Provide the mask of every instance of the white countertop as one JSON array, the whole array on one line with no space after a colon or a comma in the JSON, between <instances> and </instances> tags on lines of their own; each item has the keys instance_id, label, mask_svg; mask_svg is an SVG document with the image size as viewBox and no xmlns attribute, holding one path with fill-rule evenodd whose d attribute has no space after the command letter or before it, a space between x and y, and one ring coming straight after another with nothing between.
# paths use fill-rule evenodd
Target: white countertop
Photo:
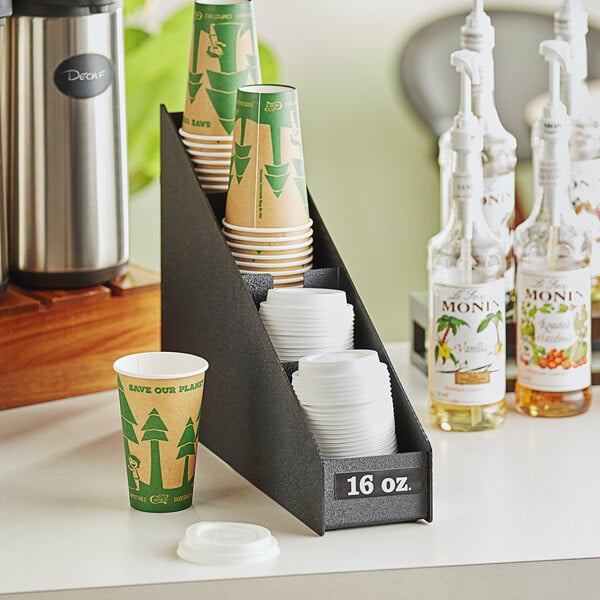
<instances>
[{"instance_id":1,"label":"white countertop","mask_svg":"<svg viewBox=\"0 0 600 600\"><path fill-rule=\"evenodd\" d=\"M536 420L510 412L502 429L478 433L446 433L432 429L427 420L427 378L409 364L409 349L406 343L387 344L398 373L434 447L434 523L409 523L330 531L321 538L201 446L199 452L193 508L174 514L147 514L129 509L128 503L117 390L0 412L0 594L60 590L43 598L137 598L141 585L146 598L191 597L207 591L214 598L302 598L311 597L344 598L397 596L399 586L419 586L419 592L406 597L453 599L453 590L464 598L563 598L568 589L570 599L597 597L600 586L600 562L600 554L600 481L597 465L600 454L600 390L594 389L594 401L588 414L568 419ZM278 540L282 552L277 559L256 566L202 566L184 562L175 553L178 540L187 526L199 520L225 520L251 522L267 526Z\"/></svg>"}]
</instances>

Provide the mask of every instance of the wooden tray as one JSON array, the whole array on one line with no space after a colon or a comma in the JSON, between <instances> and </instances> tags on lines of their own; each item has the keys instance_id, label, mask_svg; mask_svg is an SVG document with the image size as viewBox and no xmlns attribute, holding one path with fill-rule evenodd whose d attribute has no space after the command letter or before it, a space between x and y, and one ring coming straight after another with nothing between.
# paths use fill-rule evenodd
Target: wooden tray
<instances>
[{"instance_id":1,"label":"wooden tray","mask_svg":"<svg viewBox=\"0 0 600 600\"><path fill-rule=\"evenodd\" d=\"M4 409L110 389L116 387L112 364L119 356L133 352L160 350L160 278L158 274L130 264L128 274L104 285L72 290L26 290L10 284L6 296L0 300L0 379L2 383L0 409Z\"/></svg>"}]
</instances>

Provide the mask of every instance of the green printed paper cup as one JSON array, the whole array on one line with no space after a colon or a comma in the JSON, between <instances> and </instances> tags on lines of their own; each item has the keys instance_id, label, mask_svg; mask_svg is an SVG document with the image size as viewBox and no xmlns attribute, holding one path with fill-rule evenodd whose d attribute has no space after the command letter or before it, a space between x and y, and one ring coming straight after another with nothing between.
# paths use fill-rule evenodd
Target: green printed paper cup
<instances>
[{"instance_id":1,"label":"green printed paper cup","mask_svg":"<svg viewBox=\"0 0 600 600\"><path fill-rule=\"evenodd\" d=\"M210 2L195 2L185 107L183 112L182 135L211 136L231 136L233 132L237 87L261 81L257 39L255 28L252 2L245 0L214 0Z\"/></svg>"},{"instance_id":2,"label":"green printed paper cup","mask_svg":"<svg viewBox=\"0 0 600 600\"><path fill-rule=\"evenodd\" d=\"M198 431L207 361L201 357L177 352L147 352L121 357L113 365L117 378L130 504L133 509L149 512L173 512L188 508L192 503Z\"/></svg>"},{"instance_id":3,"label":"green printed paper cup","mask_svg":"<svg viewBox=\"0 0 600 600\"><path fill-rule=\"evenodd\" d=\"M308 205L297 94L295 87L279 85L248 85L238 89L232 164L232 178L227 198L225 219L230 225L260 229L297 227L309 223Z\"/></svg>"}]
</instances>

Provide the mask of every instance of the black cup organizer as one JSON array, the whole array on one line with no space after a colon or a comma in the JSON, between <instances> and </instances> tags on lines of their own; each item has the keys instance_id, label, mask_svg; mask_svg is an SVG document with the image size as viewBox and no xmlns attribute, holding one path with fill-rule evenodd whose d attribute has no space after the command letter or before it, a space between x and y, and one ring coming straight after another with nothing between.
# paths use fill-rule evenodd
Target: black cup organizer
<instances>
[{"instance_id":1,"label":"black cup organizer","mask_svg":"<svg viewBox=\"0 0 600 600\"><path fill-rule=\"evenodd\" d=\"M355 312L355 347L376 350L390 372L399 453L391 455L338 459L322 459L291 385L291 376L298 363L281 363L256 310L274 282L269 274L241 276L221 232L226 194L204 194L177 131L181 124L181 113L171 114L161 108L162 349L200 354L209 361L199 435L199 440L234 469L319 534L334 529L388 523L432 520L432 449L365 308L310 196L308 202L313 225L313 270L305 275L304 286L343 289Z\"/></svg>"}]
</instances>

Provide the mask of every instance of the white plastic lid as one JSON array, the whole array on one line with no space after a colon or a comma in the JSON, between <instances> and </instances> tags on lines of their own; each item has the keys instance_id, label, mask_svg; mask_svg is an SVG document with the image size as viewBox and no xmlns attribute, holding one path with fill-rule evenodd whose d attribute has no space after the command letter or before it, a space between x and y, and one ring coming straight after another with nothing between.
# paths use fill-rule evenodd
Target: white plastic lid
<instances>
[{"instance_id":1,"label":"white plastic lid","mask_svg":"<svg viewBox=\"0 0 600 600\"><path fill-rule=\"evenodd\" d=\"M268 290L267 299L264 303L267 307L275 306L282 307L315 308L336 307L340 309L346 309L347 303L345 291L341 290L325 288L272 288Z\"/></svg>"},{"instance_id":2,"label":"white plastic lid","mask_svg":"<svg viewBox=\"0 0 600 600\"><path fill-rule=\"evenodd\" d=\"M177 553L180 558L192 562L204 564L249 564L268 560L276 557L279 553L278 543L267 528L255 524L236 522L215 522L201 521L188 527L177 548Z\"/></svg>"}]
</instances>

